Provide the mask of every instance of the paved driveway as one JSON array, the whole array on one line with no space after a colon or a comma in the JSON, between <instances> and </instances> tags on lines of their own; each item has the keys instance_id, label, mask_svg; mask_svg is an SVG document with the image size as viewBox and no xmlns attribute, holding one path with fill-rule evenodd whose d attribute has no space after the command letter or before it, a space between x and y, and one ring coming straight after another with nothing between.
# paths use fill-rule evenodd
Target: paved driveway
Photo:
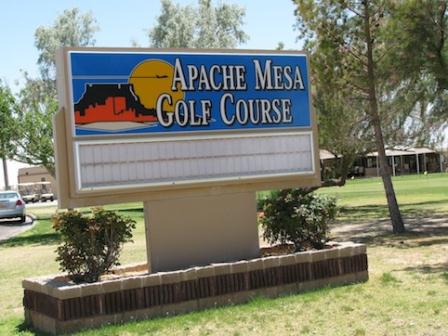
<instances>
[{"instance_id":1,"label":"paved driveway","mask_svg":"<svg viewBox=\"0 0 448 336\"><path fill-rule=\"evenodd\" d=\"M32 227L33 223L33 219L29 216L26 217L26 222L24 223L18 223L17 221L13 220L0 220L0 241L5 240L9 238L27 230Z\"/></svg>"}]
</instances>

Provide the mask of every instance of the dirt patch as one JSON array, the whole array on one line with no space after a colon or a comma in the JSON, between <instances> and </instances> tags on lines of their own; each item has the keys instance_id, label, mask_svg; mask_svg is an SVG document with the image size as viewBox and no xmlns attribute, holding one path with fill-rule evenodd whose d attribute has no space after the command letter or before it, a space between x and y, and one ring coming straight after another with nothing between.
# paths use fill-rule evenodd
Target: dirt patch
<instances>
[{"instance_id":1,"label":"dirt patch","mask_svg":"<svg viewBox=\"0 0 448 336\"><path fill-rule=\"evenodd\" d=\"M261 257L277 256L289 254L296 252L295 249L294 244L290 243L286 243L282 244L278 244L270 246L265 246L260 248ZM340 245L336 242L329 242L322 248L325 249L330 249ZM317 251L311 247L307 247L304 251Z\"/></svg>"}]
</instances>

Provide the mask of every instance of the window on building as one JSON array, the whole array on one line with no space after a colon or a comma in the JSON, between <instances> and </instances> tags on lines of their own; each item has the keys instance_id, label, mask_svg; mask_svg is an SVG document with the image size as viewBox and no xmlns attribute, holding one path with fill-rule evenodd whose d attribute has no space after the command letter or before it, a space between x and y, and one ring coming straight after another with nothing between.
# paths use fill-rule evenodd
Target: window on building
<instances>
[{"instance_id":1,"label":"window on building","mask_svg":"<svg viewBox=\"0 0 448 336\"><path fill-rule=\"evenodd\" d=\"M368 157L367 160L367 168L376 168L377 166L377 161L376 157Z\"/></svg>"}]
</instances>

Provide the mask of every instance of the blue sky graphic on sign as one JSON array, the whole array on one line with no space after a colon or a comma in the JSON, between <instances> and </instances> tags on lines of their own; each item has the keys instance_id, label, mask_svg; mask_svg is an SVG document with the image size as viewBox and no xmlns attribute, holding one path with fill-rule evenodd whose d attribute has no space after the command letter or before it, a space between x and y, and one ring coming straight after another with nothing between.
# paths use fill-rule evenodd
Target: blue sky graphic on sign
<instances>
[{"instance_id":1,"label":"blue sky graphic on sign","mask_svg":"<svg viewBox=\"0 0 448 336\"><path fill-rule=\"evenodd\" d=\"M143 52L88 52L70 51L69 56L75 130L75 135L136 134L167 132L215 131L251 129L311 128L308 72L306 56L302 54L242 54Z\"/></svg>"}]
</instances>

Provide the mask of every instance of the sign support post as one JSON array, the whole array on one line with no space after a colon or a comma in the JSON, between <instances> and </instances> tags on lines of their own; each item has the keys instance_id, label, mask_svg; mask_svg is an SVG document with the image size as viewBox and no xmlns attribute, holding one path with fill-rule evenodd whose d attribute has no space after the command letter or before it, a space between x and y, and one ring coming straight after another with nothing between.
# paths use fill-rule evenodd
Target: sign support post
<instances>
[{"instance_id":1,"label":"sign support post","mask_svg":"<svg viewBox=\"0 0 448 336\"><path fill-rule=\"evenodd\" d=\"M230 193L165 200L144 201L145 222L147 243L148 265L149 272L170 271L213 263L226 262L259 257L259 240L256 213L256 201L254 192L244 192L240 193Z\"/></svg>"}]
</instances>

